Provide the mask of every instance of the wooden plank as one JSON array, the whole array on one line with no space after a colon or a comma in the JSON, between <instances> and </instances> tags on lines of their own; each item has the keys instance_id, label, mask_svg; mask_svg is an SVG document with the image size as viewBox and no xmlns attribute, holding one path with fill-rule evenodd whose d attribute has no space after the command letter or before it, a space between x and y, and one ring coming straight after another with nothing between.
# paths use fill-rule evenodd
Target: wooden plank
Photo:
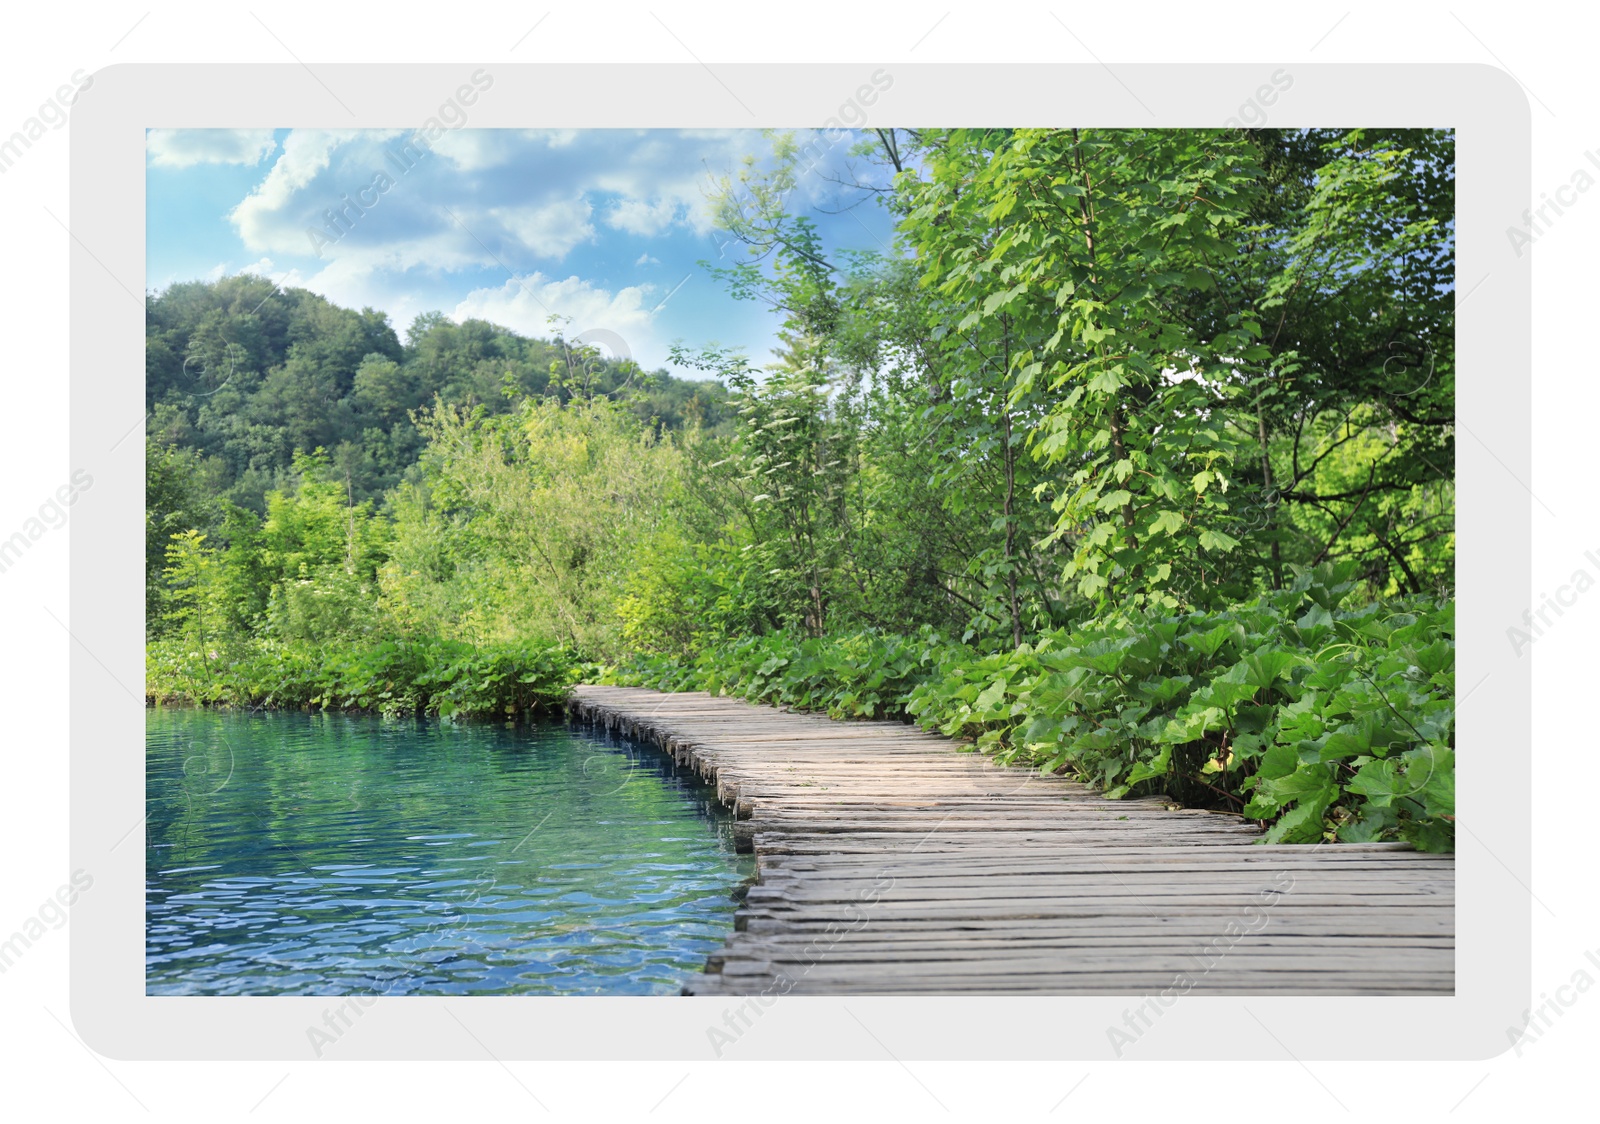
<instances>
[{"instance_id":1,"label":"wooden plank","mask_svg":"<svg viewBox=\"0 0 1600 1124\"><path fill-rule=\"evenodd\" d=\"M813 994L1147 994L1166 987L1185 964L1204 994L1453 994L1454 985L1454 858L1416 853L1401 844L1265 846L1257 827L1233 815L1177 807L1162 796L1113 801L1072 780L1004 766L898 721L842 722L695 693L665 694L636 688L578 687L569 706L574 715L657 746L710 783L734 813L733 839L757 855L758 871L726 944L683 989L688 994L752 995L786 979L794 991Z\"/></svg>"}]
</instances>

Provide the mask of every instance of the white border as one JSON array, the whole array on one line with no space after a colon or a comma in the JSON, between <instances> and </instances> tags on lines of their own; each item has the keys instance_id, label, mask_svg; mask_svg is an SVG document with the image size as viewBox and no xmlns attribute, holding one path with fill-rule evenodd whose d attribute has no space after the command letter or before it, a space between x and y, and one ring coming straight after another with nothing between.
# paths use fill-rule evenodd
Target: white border
<instances>
[{"instance_id":1,"label":"white border","mask_svg":"<svg viewBox=\"0 0 1600 1124\"><path fill-rule=\"evenodd\" d=\"M168 998L143 994L143 709L134 695L143 667L142 504L144 137L145 127L410 127L427 118L476 65L321 65L315 77L295 66L119 66L95 73L96 95L75 108L71 133L72 463L93 473L97 501L75 513L72 552L71 864L92 874L95 888L73 907L71 989L73 1022L93 1048L117 1058L312 1058L307 1031L335 1001L316 998ZM1457 736L1462 846L1458 859L1458 987L1453 999L1187 998L1162 1017L1163 1033L1139 1044L1138 1059L1486 1058L1504 1050L1530 999L1531 671L1503 641L1505 623L1520 620L1532 575L1526 535L1507 531L1531 526L1531 463L1529 271L1514 265L1499 224L1529 204L1530 121L1525 95L1504 73L1485 66L1288 65L1295 86L1270 112L1271 125L1453 125L1458 131L1458 277L1475 313L1458 319L1458 419L1473 436L1458 443L1458 683L1470 686L1492 673L1491 688L1464 708ZM799 126L825 123L878 66L866 63L817 65L609 66L488 64L496 87L473 108L471 127L700 127ZM1232 116L1279 64L1177 66L939 65L886 65L895 82L872 109L870 125L1055 124L1217 126ZM380 999L330 1057L357 1059L712 1058L705 1030L732 1004L726 999L513 997ZM785 997L762 1016L761 1031L725 1055L738 1060L880 1058L883 1047L859 1028L863 1025L905 1059L1100 1059L1112 1056L1104 1030L1130 1003L1119 998L850 998Z\"/></svg>"}]
</instances>

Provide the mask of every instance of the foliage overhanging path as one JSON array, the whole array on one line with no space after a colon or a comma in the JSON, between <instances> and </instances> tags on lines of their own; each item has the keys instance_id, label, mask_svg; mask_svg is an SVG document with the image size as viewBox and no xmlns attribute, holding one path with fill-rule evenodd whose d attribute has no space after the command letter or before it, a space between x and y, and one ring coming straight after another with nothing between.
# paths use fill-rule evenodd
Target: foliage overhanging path
<instances>
[{"instance_id":1,"label":"foliage overhanging path","mask_svg":"<svg viewBox=\"0 0 1600 1124\"><path fill-rule=\"evenodd\" d=\"M957 753L952 742L896 722L842 722L695 692L669 693L622 687L579 686L568 707L582 717L654 742L711 781L736 815L737 839L758 855L759 874L727 944L684 989L689 994L868 993L1113 993L1450 994L1454 988L1454 861L1392 843L1278 847L1259 845L1257 828L1232 815L1175 809L1163 798L1108 800L1061 776L1001 767L982 755Z\"/></svg>"}]
</instances>

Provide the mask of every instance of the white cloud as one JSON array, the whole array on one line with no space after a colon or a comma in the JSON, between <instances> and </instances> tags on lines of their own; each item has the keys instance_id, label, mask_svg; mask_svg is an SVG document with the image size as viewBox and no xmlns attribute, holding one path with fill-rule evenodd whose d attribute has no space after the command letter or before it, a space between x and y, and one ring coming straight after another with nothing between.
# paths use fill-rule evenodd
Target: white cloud
<instances>
[{"instance_id":1,"label":"white cloud","mask_svg":"<svg viewBox=\"0 0 1600 1124\"><path fill-rule=\"evenodd\" d=\"M643 253L635 260L634 265L639 266L650 264L660 264L660 260L647 252Z\"/></svg>"},{"instance_id":2,"label":"white cloud","mask_svg":"<svg viewBox=\"0 0 1600 1124\"><path fill-rule=\"evenodd\" d=\"M634 198L625 198L612 205L604 220L608 226L645 237L654 237L672 225L679 211L679 201L672 198L660 198L650 202Z\"/></svg>"},{"instance_id":3,"label":"white cloud","mask_svg":"<svg viewBox=\"0 0 1600 1124\"><path fill-rule=\"evenodd\" d=\"M160 167L185 168L200 164L257 164L275 149L274 129L152 129L147 132L147 154L150 165Z\"/></svg>"},{"instance_id":4,"label":"white cloud","mask_svg":"<svg viewBox=\"0 0 1600 1124\"><path fill-rule=\"evenodd\" d=\"M304 279L282 282L283 286L296 285L318 293L338 306L355 309L370 307L381 309L389 314L391 324L401 332L418 313L438 309L442 303L416 292L418 277L401 269L390 269L386 262L369 260L365 255L348 255L330 261Z\"/></svg>"},{"instance_id":5,"label":"white cloud","mask_svg":"<svg viewBox=\"0 0 1600 1124\"><path fill-rule=\"evenodd\" d=\"M204 274L203 278L209 282L215 282L227 276L251 275L268 279L282 277L299 279L301 275L297 270L291 270L286 273L277 269L271 257L263 257L256 262L236 268L225 262L219 262ZM299 280L284 282L293 285L301 284Z\"/></svg>"},{"instance_id":6,"label":"white cloud","mask_svg":"<svg viewBox=\"0 0 1600 1124\"><path fill-rule=\"evenodd\" d=\"M594 239L593 205L585 196L584 178L593 172L580 160L564 160L561 168L538 167L526 138L512 131L463 131L442 136L430 152L406 167L393 156L401 131L295 131L287 135L281 153L259 185L228 215L243 243L250 251L347 261L375 269L405 270L417 266L446 271L493 267L527 268L537 259L559 261L578 245Z\"/></svg>"},{"instance_id":7,"label":"white cloud","mask_svg":"<svg viewBox=\"0 0 1600 1124\"><path fill-rule=\"evenodd\" d=\"M432 151L450 162L459 170L469 172L483 171L503 166L511 162L521 149L516 134L506 130L460 129L444 133L432 143Z\"/></svg>"},{"instance_id":8,"label":"white cloud","mask_svg":"<svg viewBox=\"0 0 1600 1124\"><path fill-rule=\"evenodd\" d=\"M770 142L755 130L633 130L606 130L584 133L583 142L603 149L608 158L596 165L595 188L619 197L605 213L607 225L645 236L654 236L682 226L701 236L714 229L706 192L716 178L737 171L745 154L770 152Z\"/></svg>"},{"instance_id":9,"label":"white cloud","mask_svg":"<svg viewBox=\"0 0 1600 1124\"><path fill-rule=\"evenodd\" d=\"M570 338L580 333L601 330L621 336L629 350L646 369L665 364L667 354L656 338L651 307L646 307L651 286L628 286L613 293L575 275L558 281L536 272L509 280L503 286L473 290L451 313L454 320L484 319L526 335L547 337L558 331Z\"/></svg>"},{"instance_id":10,"label":"white cloud","mask_svg":"<svg viewBox=\"0 0 1600 1124\"><path fill-rule=\"evenodd\" d=\"M225 272L231 275L251 275L275 282L279 288L309 287L309 280L297 267L284 270L279 268L270 257L264 257L256 262L236 269L230 269Z\"/></svg>"},{"instance_id":11,"label":"white cloud","mask_svg":"<svg viewBox=\"0 0 1600 1124\"><path fill-rule=\"evenodd\" d=\"M767 141L755 132L673 133L649 130L518 131L514 130L459 130L439 136L431 152L405 167L392 154L405 130L294 130L289 132L261 182L228 215L240 239L249 252L336 260L355 259L370 268L404 270L419 266L436 271L500 267L526 271L564 258L578 245L597 240L597 225L648 239L684 228L703 236L713 229L704 196L709 173L734 169L745 151L764 149Z\"/></svg>"},{"instance_id":12,"label":"white cloud","mask_svg":"<svg viewBox=\"0 0 1600 1124\"><path fill-rule=\"evenodd\" d=\"M363 136L360 130L329 131L296 129L285 138L282 152L262 181L229 215L247 249L304 255L308 245L304 230L316 213L340 202L340 194L371 182L371 173L339 191L325 189L312 197L307 191L331 166L333 153L342 145Z\"/></svg>"},{"instance_id":13,"label":"white cloud","mask_svg":"<svg viewBox=\"0 0 1600 1124\"><path fill-rule=\"evenodd\" d=\"M487 213L494 218L526 248L537 256L559 260L576 246L594 238L595 229L589 221L593 211L592 205L580 196L524 206L491 208Z\"/></svg>"}]
</instances>

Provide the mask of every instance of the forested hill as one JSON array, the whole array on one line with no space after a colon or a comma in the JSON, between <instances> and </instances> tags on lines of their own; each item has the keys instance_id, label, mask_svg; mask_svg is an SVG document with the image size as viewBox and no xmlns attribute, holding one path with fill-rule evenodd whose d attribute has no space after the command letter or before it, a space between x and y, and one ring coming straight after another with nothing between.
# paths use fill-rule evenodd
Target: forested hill
<instances>
[{"instance_id":1,"label":"forested hill","mask_svg":"<svg viewBox=\"0 0 1600 1124\"><path fill-rule=\"evenodd\" d=\"M421 315L410 326L403 341L381 311L344 309L305 289L276 289L271 281L242 274L217 281L179 283L147 299L146 392L152 442L175 455L209 495L263 513L266 493L290 484L295 455L323 448L356 501L382 498L414 465L424 445L410 412L435 404L482 407L490 414L506 413L527 397L605 394L626 402L640 418L663 429L720 428L728 417L727 393L720 383L677 379L662 372L650 374L562 338L530 339L483 320L456 323L438 312Z\"/></svg>"}]
</instances>

